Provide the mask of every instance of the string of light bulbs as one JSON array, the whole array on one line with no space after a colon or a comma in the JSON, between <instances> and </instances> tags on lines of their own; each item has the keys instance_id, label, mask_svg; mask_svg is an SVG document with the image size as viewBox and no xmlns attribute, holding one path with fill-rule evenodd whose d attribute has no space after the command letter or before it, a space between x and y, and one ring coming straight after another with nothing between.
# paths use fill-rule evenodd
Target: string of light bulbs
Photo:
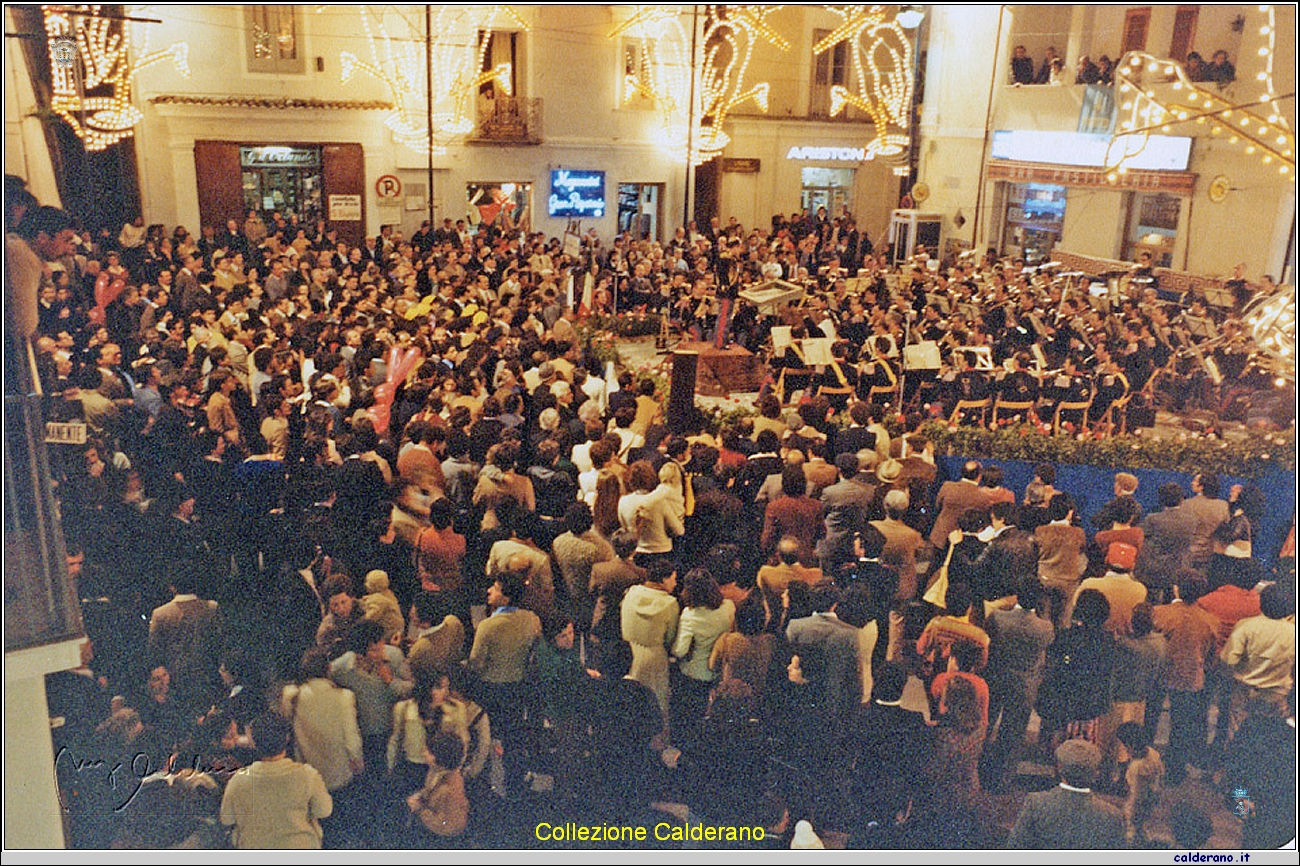
<instances>
[{"instance_id":1,"label":"string of light bulbs","mask_svg":"<svg viewBox=\"0 0 1300 866\"><path fill-rule=\"evenodd\" d=\"M359 71L385 84L394 106L384 119L396 142L417 152L444 155L450 142L473 131L475 124L475 96L482 85L492 81L507 96L513 96L512 65L505 62L483 71L493 32L504 22L516 30L529 31L529 24L508 7L498 5L486 7L444 5L434 8L429 35L418 33L419 39L393 35L385 22L389 12L408 29L415 30L399 11L364 6L359 10L370 59L363 60L348 50L340 53L342 83L347 84ZM432 130L426 117L426 98L432 106Z\"/></svg>"},{"instance_id":2,"label":"string of light bulbs","mask_svg":"<svg viewBox=\"0 0 1300 866\"><path fill-rule=\"evenodd\" d=\"M827 7L844 18L844 22L814 46L814 54L820 55L842 42L849 42L859 92L855 93L838 84L831 87L830 114L837 117L847 106L853 106L871 116L876 135L866 146L867 151L881 157L897 156L906 152L910 142L913 55L912 42L895 16L881 6ZM888 59L883 65L878 58Z\"/></svg>"},{"instance_id":3,"label":"string of light bulbs","mask_svg":"<svg viewBox=\"0 0 1300 866\"><path fill-rule=\"evenodd\" d=\"M1277 103L1294 97L1294 93L1280 95L1275 92L1273 78L1273 53L1276 37L1276 24L1273 6L1259 6L1259 12L1269 16L1257 32L1264 39L1259 51L1265 58L1265 69L1255 77L1263 83L1265 92L1255 101L1235 104L1215 90L1192 81L1181 64L1142 52L1131 52L1122 57L1116 69L1116 84L1120 99L1119 109L1124 119L1118 122L1108 151L1107 164L1112 170L1111 179L1126 171L1125 163L1142 150L1151 133L1192 122L1204 126L1209 124L1211 136L1223 135L1229 145L1241 145L1247 155L1258 155L1262 163L1275 166L1282 177L1293 177L1296 167L1294 134ZM1143 83L1148 74L1161 77L1160 87L1168 86L1169 92L1158 91L1155 84ZM1170 96L1168 92L1185 94L1185 98Z\"/></svg>"},{"instance_id":4,"label":"string of light bulbs","mask_svg":"<svg viewBox=\"0 0 1300 866\"><path fill-rule=\"evenodd\" d=\"M82 141L87 152L100 151L132 135L135 126L144 116L132 103L132 83L139 72L164 60L170 60L184 77L189 77L188 43L178 42L161 51L144 53L132 62L130 32L120 17L102 16L98 5L79 6L43 6L42 10L51 67L51 109L67 122Z\"/></svg>"},{"instance_id":5,"label":"string of light bulbs","mask_svg":"<svg viewBox=\"0 0 1300 866\"><path fill-rule=\"evenodd\" d=\"M692 58L690 27L683 26L682 19L691 15L684 6L642 5L608 34L611 39L626 37L637 40L634 62L624 72L623 103L639 96L654 102L664 119L657 138L662 149L677 158L684 156L697 166L718 156L731 140L722 127L730 111L751 100L765 114L769 108L770 84L766 81L750 84L746 81L755 46L762 40L782 51L790 50L790 43L767 20L781 6L712 6L699 40L704 49ZM692 112L692 84L699 107Z\"/></svg>"}]
</instances>

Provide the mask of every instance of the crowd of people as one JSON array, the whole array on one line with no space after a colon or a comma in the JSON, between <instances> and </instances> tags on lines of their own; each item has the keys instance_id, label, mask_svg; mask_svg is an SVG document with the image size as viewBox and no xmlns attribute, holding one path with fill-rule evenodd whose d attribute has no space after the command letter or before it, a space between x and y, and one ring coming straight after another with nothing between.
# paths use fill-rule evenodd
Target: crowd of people
<instances>
[{"instance_id":1,"label":"crowd of people","mask_svg":"<svg viewBox=\"0 0 1300 866\"><path fill-rule=\"evenodd\" d=\"M1024 45L1017 45L1013 50L1011 65L1011 78L1014 85L1063 85L1069 83L1064 60L1052 45L1045 49L1043 61L1037 68ZM1214 52L1208 64L1198 52L1189 52L1182 66L1192 82L1208 82L1226 85L1236 80L1236 70L1223 49ZM1086 53L1077 60L1074 84L1111 86L1114 82L1115 62L1103 53L1095 62Z\"/></svg>"},{"instance_id":2,"label":"crowd of people","mask_svg":"<svg viewBox=\"0 0 1300 866\"><path fill-rule=\"evenodd\" d=\"M13 183L5 197L12 322L30 342L49 418L86 424L86 446L51 445L51 471L89 637L81 668L48 678L60 781L73 846L410 847L530 844L520 816L763 828L758 845L820 845L812 829L873 847L1109 847L1206 844L1208 820L1180 787L1189 775L1248 798L1246 846L1277 844L1294 834L1294 582L1251 555L1265 494L1199 473L1190 492L1162 486L1158 513L1140 514L1133 475L1117 474L1114 501L1087 527L1045 463L1024 492L1006 489L999 466L968 462L959 479L942 482L918 410L899 429L864 381L830 394L809 386L796 408L766 393L757 416L689 435L669 432L654 382L606 372L583 337L583 313L663 310L683 328L726 329L757 346L784 315L798 328L838 331L826 384L896 363L886 344L950 336L952 364L981 339L1011 379L1033 388L1014 360L1035 345L1070 371L1082 344L1106 346L1071 324L1091 312L1066 296L1035 342L1035 285L1012 266L959 264L951 276L886 268L848 217L798 214L763 230L684 227L666 244L586 239L580 257L566 256L558 240L494 226L422 228L408 241L389 228L360 247L274 214L212 233L95 239ZM776 274L809 281L809 303L779 316L723 315L715 301ZM1062 785L1029 796L1011 832L999 831L988 793L1032 785L1018 771L1023 756L1055 761ZM1113 313L1138 360L1109 362L1151 376L1149 306ZM931 301L970 302L987 290L983 322ZM904 691L920 682L927 712L904 709ZM1168 697L1169 742L1152 745ZM115 765L120 778L90 772L89 756ZM1157 811L1173 835L1148 835Z\"/></svg>"}]
</instances>

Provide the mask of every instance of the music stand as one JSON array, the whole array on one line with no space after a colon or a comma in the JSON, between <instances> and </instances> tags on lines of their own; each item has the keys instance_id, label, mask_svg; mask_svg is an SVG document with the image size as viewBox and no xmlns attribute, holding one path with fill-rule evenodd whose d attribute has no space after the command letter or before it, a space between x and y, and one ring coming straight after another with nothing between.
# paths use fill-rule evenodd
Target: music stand
<instances>
[{"instance_id":1,"label":"music stand","mask_svg":"<svg viewBox=\"0 0 1300 866\"><path fill-rule=\"evenodd\" d=\"M1194 337L1201 339L1213 339L1217 334L1217 328L1213 320L1206 317L1189 316L1184 316L1183 323L1189 333Z\"/></svg>"},{"instance_id":2,"label":"music stand","mask_svg":"<svg viewBox=\"0 0 1300 866\"><path fill-rule=\"evenodd\" d=\"M1206 304L1212 306L1223 309L1235 309L1237 305L1236 300L1232 290L1223 285L1206 285L1204 288Z\"/></svg>"},{"instance_id":3,"label":"music stand","mask_svg":"<svg viewBox=\"0 0 1300 866\"><path fill-rule=\"evenodd\" d=\"M957 347L952 351L966 354L968 360L973 360L973 370L991 372L994 368L990 346L972 346L970 347Z\"/></svg>"}]
</instances>

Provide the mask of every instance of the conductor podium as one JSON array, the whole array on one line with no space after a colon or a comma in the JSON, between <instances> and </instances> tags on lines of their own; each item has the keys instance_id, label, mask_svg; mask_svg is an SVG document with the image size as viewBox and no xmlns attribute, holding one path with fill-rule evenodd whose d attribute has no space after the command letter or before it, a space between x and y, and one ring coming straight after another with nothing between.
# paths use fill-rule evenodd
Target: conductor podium
<instances>
[{"instance_id":1,"label":"conductor podium","mask_svg":"<svg viewBox=\"0 0 1300 866\"><path fill-rule=\"evenodd\" d=\"M694 392L702 395L718 397L738 392L750 392L758 390L763 378L763 371L757 356L739 346L731 345L724 348L716 348L712 343L683 341L676 348L676 352L689 352L698 355ZM673 355L675 368L677 355Z\"/></svg>"}]
</instances>

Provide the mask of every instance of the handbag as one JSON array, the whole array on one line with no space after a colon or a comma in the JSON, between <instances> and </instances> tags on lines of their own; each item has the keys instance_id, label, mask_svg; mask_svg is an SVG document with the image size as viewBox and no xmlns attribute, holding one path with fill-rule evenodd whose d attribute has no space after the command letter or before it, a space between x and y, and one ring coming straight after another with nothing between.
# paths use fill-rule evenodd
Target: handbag
<instances>
[{"instance_id":1,"label":"handbag","mask_svg":"<svg viewBox=\"0 0 1300 866\"><path fill-rule=\"evenodd\" d=\"M949 566L956 546L950 543L944 562L937 573L937 577L926 590L923 596L923 600L939 608L946 609L946 597L949 585Z\"/></svg>"}]
</instances>

